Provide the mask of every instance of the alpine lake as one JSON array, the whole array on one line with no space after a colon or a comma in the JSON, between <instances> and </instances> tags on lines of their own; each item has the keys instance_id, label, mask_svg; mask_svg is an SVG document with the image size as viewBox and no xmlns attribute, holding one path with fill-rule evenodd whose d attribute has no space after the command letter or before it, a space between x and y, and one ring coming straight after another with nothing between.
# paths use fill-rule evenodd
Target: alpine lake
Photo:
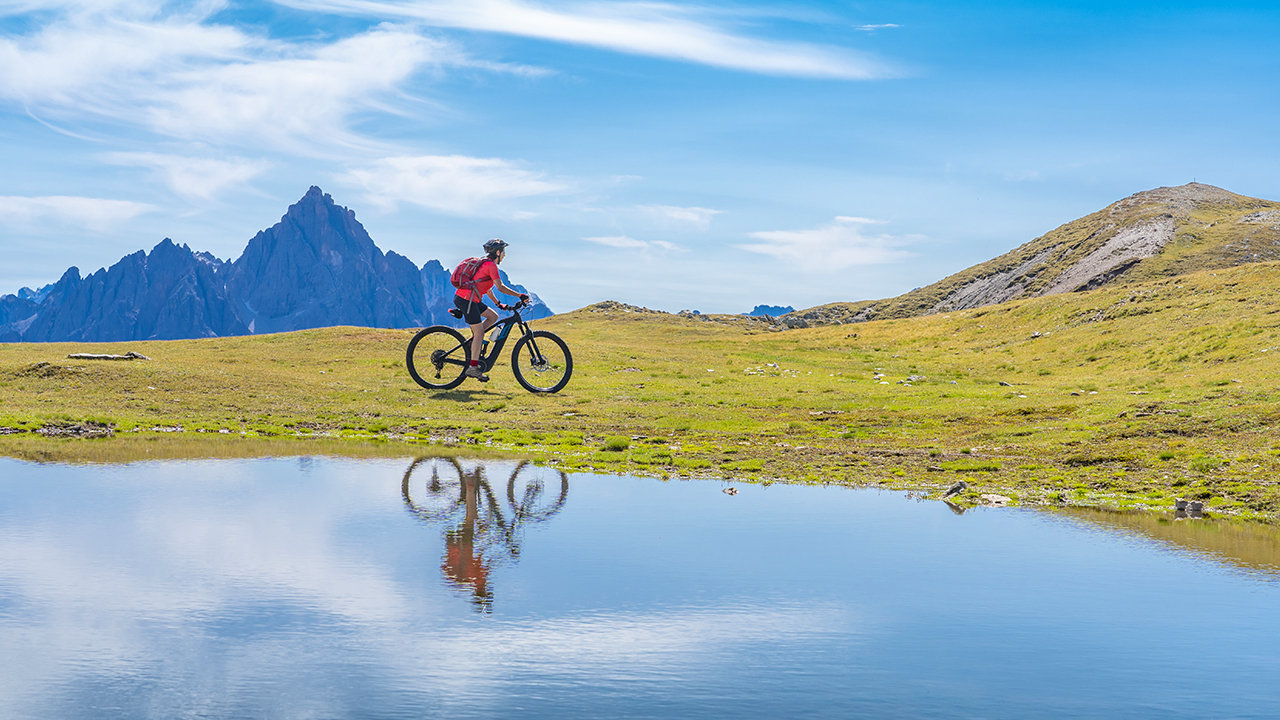
<instances>
[{"instance_id":1,"label":"alpine lake","mask_svg":"<svg viewBox=\"0 0 1280 720\"><path fill-rule=\"evenodd\" d=\"M84 464L34 463L0 458L0 718L1280 718L1280 531L1205 518L1071 509L960 508L886 491L573 474L520 462L441 457L383 459L289 458Z\"/></svg>"}]
</instances>

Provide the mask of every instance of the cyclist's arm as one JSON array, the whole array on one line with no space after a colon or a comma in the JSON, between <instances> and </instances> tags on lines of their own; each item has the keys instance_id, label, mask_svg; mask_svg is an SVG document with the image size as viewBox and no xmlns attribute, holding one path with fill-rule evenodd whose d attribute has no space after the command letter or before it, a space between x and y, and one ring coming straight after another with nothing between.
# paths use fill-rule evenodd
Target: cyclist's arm
<instances>
[{"instance_id":1,"label":"cyclist's arm","mask_svg":"<svg viewBox=\"0 0 1280 720\"><path fill-rule=\"evenodd\" d=\"M511 289L504 284L499 276L495 272L495 281L494 285L490 290L491 293L495 288L500 290L506 294L517 297L521 297L524 293ZM497 300L495 296L495 301Z\"/></svg>"},{"instance_id":2,"label":"cyclist's arm","mask_svg":"<svg viewBox=\"0 0 1280 720\"><path fill-rule=\"evenodd\" d=\"M497 271L495 266L492 277L494 281L494 285L490 289L488 294L495 303L500 303L493 290L500 290L504 293L518 298L524 296L525 294L507 287L502 281L500 275Z\"/></svg>"},{"instance_id":3,"label":"cyclist's arm","mask_svg":"<svg viewBox=\"0 0 1280 720\"><path fill-rule=\"evenodd\" d=\"M524 295L525 294L506 286L499 280L495 283L495 287L506 294L517 297Z\"/></svg>"}]
</instances>

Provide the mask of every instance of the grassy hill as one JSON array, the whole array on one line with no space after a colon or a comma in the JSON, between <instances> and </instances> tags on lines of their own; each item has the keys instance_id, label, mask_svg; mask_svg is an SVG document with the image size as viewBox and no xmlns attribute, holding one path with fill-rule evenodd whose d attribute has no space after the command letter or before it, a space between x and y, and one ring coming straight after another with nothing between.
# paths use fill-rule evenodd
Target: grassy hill
<instances>
[{"instance_id":1,"label":"grassy hill","mask_svg":"<svg viewBox=\"0 0 1280 720\"><path fill-rule=\"evenodd\" d=\"M265 336L110 345L0 344L0 453L29 459L110 460L152 456L324 452L432 453L440 444L465 453L520 453L569 468L758 481L867 484L938 494L960 478L970 487L956 499L970 504L993 492L1027 503L1169 508L1174 497L1203 499L1212 512L1276 521L1280 518L1280 383L1274 371L1280 347L1280 263L1252 264L917 318L774 332L748 320L735 325L604 304L536 322L568 339L577 365L569 388L555 396L534 396L517 386L504 359L486 385L470 382L453 391L432 393L413 385L402 365L410 331L335 328ZM68 361L68 352L129 352L147 354L148 362Z\"/></svg>"},{"instance_id":2,"label":"grassy hill","mask_svg":"<svg viewBox=\"0 0 1280 720\"><path fill-rule=\"evenodd\" d=\"M848 322L909 317L979 307L1019 298L1071 292L1175 276L1196 271L1234 267L1248 263L1280 260L1280 203L1247 197L1208 185L1195 183L1137 193L1094 213L1064 225L1005 254L898 297L884 300L829 304L794 314L812 324Z\"/></svg>"}]
</instances>

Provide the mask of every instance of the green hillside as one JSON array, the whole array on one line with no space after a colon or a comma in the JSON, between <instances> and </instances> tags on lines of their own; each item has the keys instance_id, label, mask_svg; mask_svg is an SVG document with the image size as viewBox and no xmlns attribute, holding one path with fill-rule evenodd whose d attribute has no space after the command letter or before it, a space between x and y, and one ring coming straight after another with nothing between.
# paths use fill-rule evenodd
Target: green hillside
<instances>
[{"instance_id":1,"label":"green hillside","mask_svg":"<svg viewBox=\"0 0 1280 720\"><path fill-rule=\"evenodd\" d=\"M1194 183L1135 194L1092 214L1066 224L1003 255L974 266L925 287L887 300L829 304L794 314L812 324L898 318L977 307L1022 298L1145 281L1209 269L1229 268L1248 263L1280 260L1280 203L1242 196L1208 185Z\"/></svg>"},{"instance_id":2,"label":"green hillside","mask_svg":"<svg viewBox=\"0 0 1280 720\"><path fill-rule=\"evenodd\" d=\"M570 387L555 396L534 396L519 388L504 360L487 384L469 383L451 392L428 392L410 382L402 362L411 331L336 328L266 336L110 345L0 344L0 453L29 459L116 460L140 457L349 451L417 455L449 447L451 452L524 454L568 468L757 481L863 484L922 491L935 496L961 478L969 484L959 503L982 503L982 494L1004 494L1016 502L1169 509L1174 497L1203 499L1212 513L1280 520L1280 382L1273 371L1280 344L1280 263L1249 263L1238 267L917 318L771 333L750 320L733 325L606 304L536 322L568 339L577 364ZM147 354L147 362L68 361L67 352L128 352Z\"/></svg>"}]
</instances>

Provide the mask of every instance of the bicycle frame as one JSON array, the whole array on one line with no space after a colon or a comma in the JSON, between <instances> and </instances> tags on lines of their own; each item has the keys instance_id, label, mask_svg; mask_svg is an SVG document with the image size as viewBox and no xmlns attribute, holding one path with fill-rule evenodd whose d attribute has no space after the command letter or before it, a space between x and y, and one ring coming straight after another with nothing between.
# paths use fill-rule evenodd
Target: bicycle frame
<instances>
[{"instance_id":1,"label":"bicycle frame","mask_svg":"<svg viewBox=\"0 0 1280 720\"><path fill-rule=\"evenodd\" d=\"M511 315L496 322L486 334L492 333L494 328L501 328L494 340L490 342L489 352L480 356L479 361L481 369L486 372L494 367L509 336L513 327L519 326L521 335L529 337L529 344L536 361L542 358L527 322L522 319L518 306L512 310ZM469 338L460 345L450 350L442 360L442 364L452 364L465 366L469 364L471 339ZM459 350L463 350L463 356L461 360L453 358L453 354Z\"/></svg>"}]
</instances>

